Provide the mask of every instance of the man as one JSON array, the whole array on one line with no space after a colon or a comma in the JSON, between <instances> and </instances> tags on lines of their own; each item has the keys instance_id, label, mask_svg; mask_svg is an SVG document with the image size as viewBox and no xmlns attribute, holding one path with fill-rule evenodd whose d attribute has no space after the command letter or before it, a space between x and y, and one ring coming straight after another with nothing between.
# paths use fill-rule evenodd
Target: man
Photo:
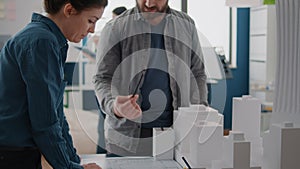
<instances>
[{"instance_id":1,"label":"man","mask_svg":"<svg viewBox=\"0 0 300 169\"><path fill-rule=\"evenodd\" d=\"M112 17L113 19L120 15L125 11L127 10L127 8L123 6L118 7L114 8L114 10L112 12Z\"/></svg>"},{"instance_id":2,"label":"man","mask_svg":"<svg viewBox=\"0 0 300 169\"><path fill-rule=\"evenodd\" d=\"M207 105L207 97L206 78L202 54L198 38L197 32L192 19L184 13L171 9L168 5L168 0L136 0L137 4L135 8L128 10L115 19L109 22L104 28L101 35L102 40L98 47L97 60L98 69L95 78L95 90L102 110L106 113L105 128L106 149L110 153L123 156L128 155L152 155L152 128L157 127L170 127L173 123L173 110L181 106L189 106L190 103L198 103Z\"/></svg>"}]
</instances>

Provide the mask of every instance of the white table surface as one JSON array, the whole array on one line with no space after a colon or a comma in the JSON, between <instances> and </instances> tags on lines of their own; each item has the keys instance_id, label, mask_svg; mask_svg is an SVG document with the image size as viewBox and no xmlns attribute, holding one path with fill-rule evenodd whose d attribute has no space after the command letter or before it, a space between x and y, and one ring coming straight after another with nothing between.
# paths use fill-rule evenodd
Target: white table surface
<instances>
[{"instance_id":1,"label":"white table surface","mask_svg":"<svg viewBox=\"0 0 300 169\"><path fill-rule=\"evenodd\" d=\"M88 155L81 155L81 159L82 159L81 163L83 164L95 162L96 163L104 169L182 169L182 167L174 160L156 160L155 158L151 157L111 157L107 158L106 159L105 154L92 154Z\"/></svg>"}]
</instances>

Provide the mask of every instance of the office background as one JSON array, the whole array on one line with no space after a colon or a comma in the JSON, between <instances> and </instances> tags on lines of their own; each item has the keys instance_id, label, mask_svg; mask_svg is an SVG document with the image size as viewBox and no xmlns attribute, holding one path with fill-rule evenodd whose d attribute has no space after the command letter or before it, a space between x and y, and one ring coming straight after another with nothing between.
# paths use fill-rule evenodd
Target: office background
<instances>
[{"instance_id":1,"label":"office background","mask_svg":"<svg viewBox=\"0 0 300 169\"><path fill-rule=\"evenodd\" d=\"M224 129L231 129L232 97L238 97L249 94L249 8L241 8L237 9L236 40L237 41L236 45L236 67L232 69L233 79L221 80L216 84L212 85L212 91L211 95L213 102L212 108L213 107L217 109L224 114ZM28 23L30 20L32 11L42 12L42 1L30 0L22 1L24 0L0 0L0 23L1 27L0 31L0 35L4 37L12 36L14 34ZM104 14L104 19L108 19L111 14L110 8L112 8L120 2L111 1L111 7L109 5ZM219 98L218 93L223 90L226 85L226 102L223 104L224 100ZM185 6L181 6L180 1L170 1L170 5L178 9ZM130 6L135 5L135 1L131 0L127 0L123 2ZM9 7L9 11L5 8L5 7ZM185 4L189 6L189 3ZM211 22L215 22L213 19ZM220 26L224 26L221 23Z\"/></svg>"}]
</instances>

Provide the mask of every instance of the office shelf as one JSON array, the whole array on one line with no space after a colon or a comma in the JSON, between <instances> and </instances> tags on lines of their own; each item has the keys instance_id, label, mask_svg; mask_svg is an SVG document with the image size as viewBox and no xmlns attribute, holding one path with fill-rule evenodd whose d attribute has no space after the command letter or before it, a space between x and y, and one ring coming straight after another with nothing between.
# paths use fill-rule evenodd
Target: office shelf
<instances>
[{"instance_id":1,"label":"office shelf","mask_svg":"<svg viewBox=\"0 0 300 169\"><path fill-rule=\"evenodd\" d=\"M276 14L275 5L262 5L262 6L250 8L250 34L249 73L249 91L250 95L259 98L263 102L273 102L274 88L274 83L276 68Z\"/></svg>"}]
</instances>

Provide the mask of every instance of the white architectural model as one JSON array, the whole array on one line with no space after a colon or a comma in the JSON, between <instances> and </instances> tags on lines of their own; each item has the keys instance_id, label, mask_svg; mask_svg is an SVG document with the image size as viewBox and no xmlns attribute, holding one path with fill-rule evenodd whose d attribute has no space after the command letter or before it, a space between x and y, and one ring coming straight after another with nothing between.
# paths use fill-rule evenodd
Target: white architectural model
<instances>
[{"instance_id":1,"label":"white architectural model","mask_svg":"<svg viewBox=\"0 0 300 169\"><path fill-rule=\"evenodd\" d=\"M221 150L222 146L223 134L223 115L219 114L217 110L201 105L192 105L189 107L180 107L179 110L174 112L174 119L175 141L176 146L175 151L175 158L182 166L186 166L185 165L182 160L182 156L186 157L191 164L192 168L198 168L202 167L205 168L210 167L212 160L220 159ZM187 123L188 120L191 123Z\"/></svg>"},{"instance_id":2,"label":"white architectural model","mask_svg":"<svg viewBox=\"0 0 300 169\"><path fill-rule=\"evenodd\" d=\"M300 97L300 89L298 86L300 85L299 66L300 59L298 50L299 50L300 39L299 34L299 0L276 0L277 36L279 40L277 42L277 60L275 90L274 106L272 114L271 126L270 131L263 136L264 157L263 160L263 169L294 169L299 168L300 164L300 106L299 101Z\"/></svg>"},{"instance_id":3,"label":"white architectural model","mask_svg":"<svg viewBox=\"0 0 300 169\"><path fill-rule=\"evenodd\" d=\"M256 139L260 137L260 123L261 105L260 101L258 99L251 96L243 96L240 98L237 97L233 98L233 106L232 111L233 109L232 116L232 130L235 131L242 131L245 135L246 140L251 140Z\"/></svg>"},{"instance_id":4,"label":"white architectural model","mask_svg":"<svg viewBox=\"0 0 300 169\"><path fill-rule=\"evenodd\" d=\"M249 141L245 141L244 134L243 132L239 132L231 131L229 135L230 136L225 137L223 144L222 155L222 160L214 161L212 163L212 168L210 169L261 169L261 167L250 167L250 143Z\"/></svg>"},{"instance_id":5,"label":"white architectural model","mask_svg":"<svg viewBox=\"0 0 300 169\"><path fill-rule=\"evenodd\" d=\"M166 159L171 160L174 158L174 143L175 137L174 130L171 128L153 128L153 157L155 157L155 159L166 160Z\"/></svg>"},{"instance_id":6,"label":"white architectural model","mask_svg":"<svg viewBox=\"0 0 300 169\"><path fill-rule=\"evenodd\" d=\"M191 133L190 144L190 155L189 159L191 160L191 164L192 168L197 168L201 167L206 168L210 168L211 166L211 161L221 159L222 150L223 136L223 126L214 122L200 121L198 121L194 126L192 129Z\"/></svg>"},{"instance_id":7,"label":"white architectural model","mask_svg":"<svg viewBox=\"0 0 300 169\"><path fill-rule=\"evenodd\" d=\"M300 106L299 102L300 98L300 87L299 89L300 81L300 67L299 65L300 61L299 52L300 40L299 31L300 27L299 20L299 0L276 0L276 5L277 25L276 25L278 41L277 42L277 54L276 66L275 89L274 106L272 114L272 123L276 124L278 123L282 123L286 121L292 122L300 125Z\"/></svg>"},{"instance_id":8,"label":"white architectural model","mask_svg":"<svg viewBox=\"0 0 300 169\"><path fill-rule=\"evenodd\" d=\"M263 145L264 149L263 164L263 169L295 169L299 167L300 166L300 162L299 158L300 154L300 129L298 125L298 127L294 127L293 123L286 123L282 124L273 124L270 129L270 132L265 134L264 137L264 141Z\"/></svg>"},{"instance_id":9,"label":"white architectural model","mask_svg":"<svg viewBox=\"0 0 300 169\"><path fill-rule=\"evenodd\" d=\"M235 131L240 131L244 133L245 134L245 138L246 140L251 142L251 165L256 166L261 166L262 164L262 155L263 151L262 144L262 139L260 135L261 108L261 104L259 100L258 99L251 96L243 96L240 98L236 98L238 97L233 98L233 102L232 123L232 130Z\"/></svg>"},{"instance_id":10,"label":"white architectural model","mask_svg":"<svg viewBox=\"0 0 300 169\"><path fill-rule=\"evenodd\" d=\"M296 126L292 123L285 123L282 125L272 125L270 132L264 135L264 143L262 147L262 139L260 135L260 117L261 109L259 100L249 96L244 96L241 98L234 98L233 103L233 130L228 137L223 137L223 116L215 110L211 108L198 105L182 108L174 112L175 151L175 160L183 166L186 166L182 159L183 155L188 160L192 168L207 169L296 169L300 164L299 155L300 157L300 126Z\"/></svg>"}]
</instances>

